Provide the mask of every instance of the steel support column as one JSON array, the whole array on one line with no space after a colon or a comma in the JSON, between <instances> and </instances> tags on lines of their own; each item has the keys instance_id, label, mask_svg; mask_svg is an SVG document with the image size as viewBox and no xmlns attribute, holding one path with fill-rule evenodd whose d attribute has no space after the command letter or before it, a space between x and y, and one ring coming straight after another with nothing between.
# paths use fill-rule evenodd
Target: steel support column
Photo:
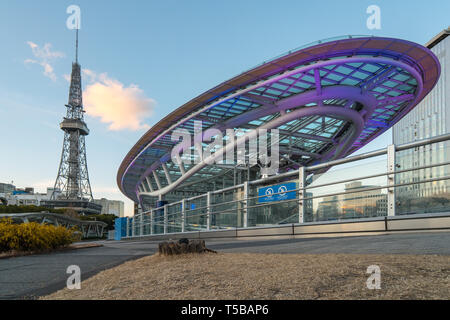
<instances>
[{"instance_id":1,"label":"steel support column","mask_svg":"<svg viewBox=\"0 0 450 320\"><path fill-rule=\"evenodd\" d=\"M146 179L146 180L150 190L151 193L152 191L153 193L154 189L148 176L144 178Z\"/></svg>"},{"instance_id":2,"label":"steel support column","mask_svg":"<svg viewBox=\"0 0 450 320\"><path fill-rule=\"evenodd\" d=\"M156 171L153 171L153 173L158 189L161 189L161 184L159 178L159 177Z\"/></svg>"},{"instance_id":3,"label":"steel support column","mask_svg":"<svg viewBox=\"0 0 450 320\"><path fill-rule=\"evenodd\" d=\"M172 182L172 181L169 170L168 169L166 164L164 163L162 163L162 167L164 171L168 184L171 184Z\"/></svg>"},{"instance_id":4,"label":"steel support column","mask_svg":"<svg viewBox=\"0 0 450 320\"><path fill-rule=\"evenodd\" d=\"M249 187L249 183L247 180L245 183L244 181L243 192L243 199L242 203L243 217L243 227L246 228L248 227L248 203Z\"/></svg>"},{"instance_id":5,"label":"steel support column","mask_svg":"<svg viewBox=\"0 0 450 320\"><path fill-rule=\"evenodd\" d=\"M387 177L387 184L390 186L395 184L395 146L396 145L392 144L387 147L387 162L388 173L390 173ZM388 200L388 209L387 207L388 212L388 216L395 216L395 208L396 210L395 201L395 189L395 187L388 188L388 196L387 194Z\"/></svg>"},{"instance_id":6,"label":"steel support column","mask_svg":"<svg viewBox=\"0 0 450 320\"><path fill-rule=\"evenodd\" d=\"M153 223L154 225L154 219L153 215L154 211L153 208L150 212L150 233L152 236L154 232L153 231L154 227Z\"/></svg>"},{"instance_id":7,"label":"steel support column","mask_svg":"<svg viewBox=\"0 0 450 320\"><path fill-rule=\"evenodd\" d=\"M305 197L305 192L306 180L304 167L299 167L299 175L298 190L299 188L298 195L298 214L299 216L298 223L304 223L304 218L306 210L306 202L303 198Z\"/></svg>"},{"instance_id":8,"label":"steel support column","mask_svg":"<svg viewBox=\"0 0 450 320\"><path fill-rule=\"evenodd\" d=\"M186 200L187 199L183 198L181 203L182 207L181 214L181 231L184 232L185 232L186 222Z\"/></svg>"},{"instance_id":9,"label":"steel support column","mask_svg":"<svg viewBox=\"0 0 450 320\"><path fill-rule=\"evenodd\" d=\"M164 233L165 235L168 231L168 206L167 204L163 206L164 214Z\"/></svg>"},{"instance_id":10,"label":"steel support column","mask_svg":"<svg viewBox=\"0 0 450 320\"><path fill-rule=\"evenodd\" d=\"M206 222L207 226L207 230L210 230L211 226L211 193L210 190L207 194L207 217Z\"/></svg>"}]
</instances>

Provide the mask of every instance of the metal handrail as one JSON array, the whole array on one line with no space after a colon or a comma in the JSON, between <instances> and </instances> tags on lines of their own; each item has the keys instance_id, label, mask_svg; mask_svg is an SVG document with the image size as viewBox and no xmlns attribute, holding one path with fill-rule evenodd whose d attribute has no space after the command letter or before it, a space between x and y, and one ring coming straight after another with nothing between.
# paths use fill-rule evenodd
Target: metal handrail
<instances>
[{"instance_id":1,"label":"metal handrail","mask_svg":"<svg viewBox=\"0 0 450 320\"><path fill-rule=\"evenodd\" d=\"M267 197L267 195L248 197L240 199L217 203L212 203L205 206L193 209L186 209L172 213L166 213L162 216L157 218L152 216L155 210L164 210L165 207L153 208L136 216L147 215L151 216L151 221L147 223L142 223L136 219L135 223L135 227L149 226L162 226L172 224L179 220L184 218L186 224L186 219L211 215L216 215L230 212L234 212L267 206L277 205L283 203L297 202L319 198L379 190L419 184L445 180L449 180L450 176L439 177L409 182L388 184L381 186L366 187L358 189L346 189L345 191L305 197L298 197L298 192L316 188L339 184L354 181L399 174L436 167L450 165L450 161L440 163L427 165L405 169L385 172L325 183L313 186L307 186L282 192L274 193L272 195L284 194L292 192L296 193L295 199L277 201L257 204L240 208L234 208L215 212L210 208L224 205L228 205L236 203L244 203L250 200ZM361 160L382 155L387 154L388 147L379 150L373 151L343 159L339 159L316 165L305 167L304 171L311 172L332 166ZM447 134L435 137L401 145L395 147L395 152L450 140L450 134ZM274 180L279 180L299 174L299 170L295 170L272 177L252 181L248 181L248 185L256 185ZM243 184L225 188L224 189L211 191L211 194L218 194L241 188L245 185ZM208 196L207 194L197 195L197 196L185 199L185 202ZM205 209L211 212L187 215L187 213ZM167 205L169 207L180 204L183 200ZM172 219L172 221L165 222L166 219ZM184 217L179 215L184 211Z\"/></svg>"},{"instance_id":2,"label":"metal handrail","mask_svg":"<svg viewBox=\"0 0 450 320\"><path fill-rule=\"evenodd\" d=\"M404 186L426 183L437 181L446 180L450 179L450 176L444 176L444 177L428 179L420 181L410 182L391 185L379 186L367 188L357 189L353 190L350 192L347 191L315 196L299 198L287 200L278 201L256 205L251 206L247 206L247 209L261 207L269 205L274 205L282 203L289 203L289 202L309 200L317 198L322 198L332 196L357 193L385 189L394 188ZM227 212L232 212L240 210L244 210L244 208L239 209L234 209L226 210L218 212L211 212L212 215L217 214L221 214ZM199 217L203 216L207 216L207 213L201 213L203 214L193 215L185 218Z\"/></svg>"},{"instance_id":3,"label":"metal handrail","mask_svg":"<svg viewBox=\"0 0 450 320\"><path fill-rule=\"evenodd\" d=\"M435 164L400 170L395 172L385 172L378 174L337 181L315 186L307 187L303 189L298 188L283 192L273 193L272 195L282 194L294 192L336 184L358 180L362 180L370 178L384 176L394 174L394 175L417 170L421 170L441 166L450 165L450 162L444 162ZM247 209L252 208L283 203L287 203L295 201L305 200L345 194L350 194L358 192L371 191L379 189L398 187L403 185L397 184L398 185L381 186L351 190L337 193L317 195L318 196L298 198L287 200L276 201L259 205L247 206ZM244 202L249 200L267 197L267 195L250 197L223 203L211 204L211 206L224 205L236 202ZM214 212L210 212L210 214L217 214L237 211L238 210L242 210L245 208L237 208ZM185 210L185 213L204 209L208 209L208 205L204 207L200 207L195 209ZM201 214L185 216L188 218L207 215L209 213L202 213ZM165 215L168 217L181 213L183 211L179 211L177 212ZM427 181L423 180L423 181L411 183L411 184L426 183ZM155 210L165 210L161 206L160 208L151 210L152 212ZM449 177L444 177L437 180L445 180Z\"/></svg>"},{"instance_id":4,"label":"metal handrail","mask_svg":"<svg viewBox=\"0 0 450 320\"><path fill-rule=\"evenodd\" d=\"M381 149L341 159L335 160L320 164L307 167L305 167L305 171L314 171L332 166L361 160L382 155L387 154L387 148ZM396 151L401 151L430 144L438 143L444 141L450 140L450 133L438 136L397 146L396 147ZM279 175L251 181L248 181L249 185L255 185L274 180L278 180L292 176L298 176L298 170L294 170ZM235 189L241 188L243 184L234 186L223 189L212 191L215 194L224 192ZM185 199L187 201L194 200L201 197L206 197L206 194L205 194ZM355 180L363 178L355 178L346 182ZM299 190L290 190L290 192L297 191ZM329 183L333 185L337 183ZM175 203L181 202L180 200ZM381 177L384 174L380 174ZM399 172L401 171L397 171L395 173Z\"/></svg>"}]
</instances>

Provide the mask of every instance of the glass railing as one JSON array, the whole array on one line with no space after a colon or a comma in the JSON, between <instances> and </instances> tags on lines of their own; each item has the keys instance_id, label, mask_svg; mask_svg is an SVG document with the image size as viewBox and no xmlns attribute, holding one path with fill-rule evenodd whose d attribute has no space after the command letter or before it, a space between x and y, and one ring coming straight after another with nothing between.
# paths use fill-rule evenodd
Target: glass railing
<instances>
[{"instance_id":1,"label":"glass railing","mask_svg":"<svg viewBox=\"0 0 450 320\"><path fill-rule=\"evenodd\" d=\"M212 192L166 205L137 215L128 223L130 236L139 236L198 231L221 230L240 228L341 220L423 213L450 212L450 134L397 147L396 152L390 153L384 149L339 160L338 164L332 161L328 163L304 168L304 188L299 188L299 171L250 182L238 186Z\"/></svg>"},{"instance_id":2,"label":"glass railing","mask_svg":"<svg viewBox=\"0 0 450 320\"><path fill-rule=\"evenodd\" d=\"M337 36L315 41L305 44L293 49L278 55L270 59L264 61L240 73L239 75L247 72L263 65L294 53L306 48L321 44L323 44L335 41L355 38L359 38L372 37L372 35L340 35L342 36Z\"/></svg>"}]
</instances>

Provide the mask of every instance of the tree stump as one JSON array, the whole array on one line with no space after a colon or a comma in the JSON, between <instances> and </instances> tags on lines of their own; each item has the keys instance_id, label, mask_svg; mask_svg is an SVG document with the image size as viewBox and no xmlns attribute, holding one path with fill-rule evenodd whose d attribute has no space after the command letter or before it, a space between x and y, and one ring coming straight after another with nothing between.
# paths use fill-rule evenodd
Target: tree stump
<instances>
[{"instance_id":1,"label":"tree stump","mask_svg":"<svg viewBox=\"0 0 450 320\"><path fill-rule=\"evenodd\" d=\"M164 255L174 255L190 253L203 253L208 252L217 253L216 251L206 248L205 241L203 240L193 240L189 241L188 239L184 238L176 242L166 242L166 241L159 243L158 250L159 254Z\"/></svg>"}]
</instances>

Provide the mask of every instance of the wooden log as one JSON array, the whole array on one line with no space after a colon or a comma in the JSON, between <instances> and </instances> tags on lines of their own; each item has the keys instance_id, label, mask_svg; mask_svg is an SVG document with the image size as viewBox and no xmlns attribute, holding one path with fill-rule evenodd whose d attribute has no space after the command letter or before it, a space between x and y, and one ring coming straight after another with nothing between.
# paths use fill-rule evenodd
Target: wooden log
<instances>
[{"instance_id":1,"label":"wooden log","mask_svg":"<svg viewBox=\"0 0 450 320\"><path fill-rule=\"evenodd\" d=\"M182 238L178 240L178 243L182 244L185 243L183 244L188 244L189 242L190 241L186 238Z\"/></svg>"},{"instance_id":2,"label":"wooden log","mask_svg":"<svg viewBox=\"0 0 450 320\"><path fill-rule=\"evenodd\" d=\"M175 252L175 244L173 242L169 242L167 246L167 254L170 255L174 254Z\"/></svg>"},{"instance_id":3,"label":"wooden log","mask_svg":"<svg viewBox=\"0 0 450 320\"><path fill-rule=\"evenodd\" d=\"M158 251L159 253L164 255L166 254L167 242L163 242L159 243L158 247Z\"/></svg>"},{"instance_id":4,"label":"wooden log","mask_svg":"<svg viewBox=\"0 0 450 320\"><path fill-rule=\"evenodd\" d=\"M158 250L159 254L164 255L174 255L190 253L201 253L210 252L217 253L216 251L206 248L205 240L193 240L189 241L188 239L184 238L177 242L167 242L165 241L158 244Z\"/></svg>"},{"instance_id":5,"label":"wooden log","mask_svg":"<svg viewBox=\"0 0 450 320\"><path fill-rule=\"evenodd\" d=\"M181 243L179 244L180 248L180 254L184 254L188 253L188 245L185 243Z\"/></svg>"}]
</instances>

